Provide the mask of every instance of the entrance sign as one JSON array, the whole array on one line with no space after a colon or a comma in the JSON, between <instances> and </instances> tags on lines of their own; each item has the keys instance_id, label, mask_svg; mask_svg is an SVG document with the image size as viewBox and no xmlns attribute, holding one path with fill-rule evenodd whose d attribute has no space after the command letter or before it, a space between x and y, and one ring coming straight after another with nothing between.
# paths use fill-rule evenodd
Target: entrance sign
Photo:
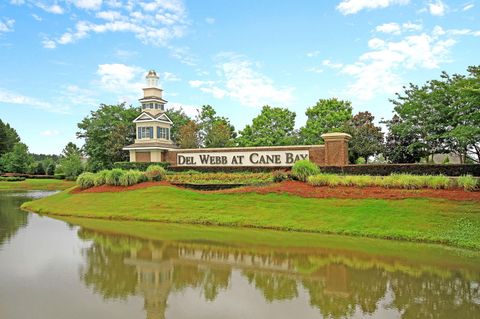
<instances>
[{"instance_id":1,"label":"entrance sign","mask_svg":"<svg viewBox=\"0 0 480 319\"><path fill-rule=\"evenodd\" d=\"M292 166L297 160L309 159L309 150L256 150L254 151L215 152L178 152L177 154L176 162L177 166L191 166L193 167L204 166L283 166L287 167Z\"/></svg>"}]
</instances>

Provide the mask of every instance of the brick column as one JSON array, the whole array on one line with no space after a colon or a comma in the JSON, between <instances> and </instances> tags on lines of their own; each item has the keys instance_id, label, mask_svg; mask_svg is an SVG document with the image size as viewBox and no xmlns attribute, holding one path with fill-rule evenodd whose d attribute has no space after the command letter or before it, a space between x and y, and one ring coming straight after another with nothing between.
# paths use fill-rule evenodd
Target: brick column
<instances>
[{"instance_id":1,"label":"brick column","mask_svg":"<svg viewBox=\"0 0 480 319\"><path fill-rule=\"evenodd\" d=\"M352 137L348 134L344 133L328 133L321 135L325 143L325 166L344 166L348 164L348 142Z\"/></svg>"}]
</instances>

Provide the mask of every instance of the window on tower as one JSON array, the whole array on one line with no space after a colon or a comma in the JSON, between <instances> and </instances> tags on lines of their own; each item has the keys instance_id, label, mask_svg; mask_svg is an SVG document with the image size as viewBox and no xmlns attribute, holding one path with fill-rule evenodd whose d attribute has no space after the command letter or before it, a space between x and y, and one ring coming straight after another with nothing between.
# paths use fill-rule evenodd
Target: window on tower
<instances>
[{"instance_id":1,"label":"window on tower","mask_svg":"<svg viewBox=\"0 0 480 319\"><path fill-rule=\"evenodd\" d=\"M140 139L149 139L153 138L153 127L138 127L137 138Z\"/></svg>"},{"instance_id":2,"label":"window on tower","mask_svg":"<svg viewBox=\"0 0 480 319\"><path fill-rule=\"evenodd\" d=\"M165 139L169 140L170 138L170 129L168 128L161 127L157 127L157 138Z\"/></svg>"}]
</instances>

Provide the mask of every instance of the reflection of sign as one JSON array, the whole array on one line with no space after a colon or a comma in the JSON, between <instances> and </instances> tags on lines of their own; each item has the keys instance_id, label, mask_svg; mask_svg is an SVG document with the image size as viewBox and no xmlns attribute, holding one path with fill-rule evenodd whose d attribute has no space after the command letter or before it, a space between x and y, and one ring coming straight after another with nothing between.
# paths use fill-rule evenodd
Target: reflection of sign
<instances>
[{"instance_id":1,"label":"reflection of sign","mask_svg":"<svg viewBox=\"0 0 480 319\"><path fill-rule=\"evenodd\" d=\"M309 159L309 154L308 150L282 150L278 151L254 151L232 152L209 152L187 153L177 153L177 165L180 166L292 166L296 161L304 159Z\"/></svg>"}]
</instances>

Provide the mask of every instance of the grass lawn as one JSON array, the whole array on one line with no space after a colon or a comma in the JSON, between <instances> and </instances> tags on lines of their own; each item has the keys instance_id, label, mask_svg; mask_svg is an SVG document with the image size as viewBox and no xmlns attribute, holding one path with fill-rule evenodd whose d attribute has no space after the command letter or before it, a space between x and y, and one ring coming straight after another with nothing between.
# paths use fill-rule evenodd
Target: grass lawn
<instances>
[{"instance_id":1,"label":"grass lawn","mask_svg":"<svg viewBox=\"0 0 480 319\"><path fill-rule=\"evenodd\" d=\"M91 193L69 194L65 192L23 204L22 208L40 213L65 216L128 220L157 221L183 223L264 228L284 230L340 234L404 240L442 243L465 248L480 250L480 204L475 201L464 202L439 199L415 199L393 200L367 199L325 199L305 198L284 194L271 194L263 195L251 193L235 194L224 194L202 193L166 186L158 186L117 193Z\"/></svg>"},{"instance_id":2,"label":"grass lawn","mask_svg":"<svg viewBox=\"0 0 480 319\"><path fill-rule=\"evenodd\" d=\"M23 181L10 182L4 181L0 181L0 191L3 190L63 190L71 187L75 185L75 181L69 181L54 179L27 179Z\"/></svg>"}]
</instances>

